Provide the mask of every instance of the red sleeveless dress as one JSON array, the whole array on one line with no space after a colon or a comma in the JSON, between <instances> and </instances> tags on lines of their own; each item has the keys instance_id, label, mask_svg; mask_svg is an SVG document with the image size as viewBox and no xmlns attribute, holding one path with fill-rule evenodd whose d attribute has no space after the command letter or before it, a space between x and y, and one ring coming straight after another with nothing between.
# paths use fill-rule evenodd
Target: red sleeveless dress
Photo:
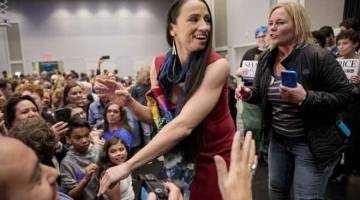
<instances>
[{"instance_id":1,"label":"red sleeveless dress","mask_svg":"<svg viewBox=\"0 0 360 200\"><path fill-rule=\"evenodd\" d=\"M190 200L220 200L222 199L218 185L215 163L213 158L215 155L219 155L223 157L229 167L231 146L235 131L235 127L229 109L228 102L227 85L225 83L218 101L213 109L199 126L199 128L203 135L203 144L199 149L198 155L195 161L195 175L191 185ZM159 74L161 66L165 58L165 53L155 58L155 64L158 75ZM214 51L212 51L208 64L210 64L223 57Z\"/></svg>"}]
</instances>

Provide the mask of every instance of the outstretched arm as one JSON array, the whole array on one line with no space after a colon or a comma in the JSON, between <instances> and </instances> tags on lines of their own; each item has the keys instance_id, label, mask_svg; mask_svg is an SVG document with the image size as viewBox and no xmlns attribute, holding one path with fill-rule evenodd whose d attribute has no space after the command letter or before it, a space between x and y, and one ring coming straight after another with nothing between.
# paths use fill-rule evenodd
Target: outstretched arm
<instances>
[{"instance_id":1,"label":"outstretched arm","mask_svg":"<svg viewBox=\"0 0 360 200\"><path fill-rule=\"evenodd\" d=\"M163 127L161 131L141 150L129 160L123 164L107 170L102 180L101 180L99 193L106 191L110 184L124 178L132 171L138 167L167 152L183 139L189 135L194 128L200 124L203 120L211 111L217 103L230 72L229 65L225 59L220 59L207 67L204 79L198 90L193 95L186 103L177 117L173 119L170 123Z\"/></svg>"}]
</instances>

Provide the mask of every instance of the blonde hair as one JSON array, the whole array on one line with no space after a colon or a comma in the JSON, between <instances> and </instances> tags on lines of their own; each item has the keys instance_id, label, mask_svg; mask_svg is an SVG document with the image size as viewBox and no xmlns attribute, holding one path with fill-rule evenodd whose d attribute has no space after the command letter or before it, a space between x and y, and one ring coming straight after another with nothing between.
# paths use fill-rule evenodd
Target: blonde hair
<instances>
[{"instance_id":1,"label":"blonde hair","mask_svg":"<svg viewBox=\"0 0 360 200\"><path fill-rule=\"evenodd\" d=\"M150 76L150 66L148 65L141 65L138 71L137 70L136 82L139 83L144 84L149 82Z\"/></svg>"},{"instance_id":2,"label":"blonde hair","mask_svg":"<svg viewBox=\"0 0 360 200\"><path fill-rule=\"evenodd\" d=\"M294 25L294 40L296 45L301 44L313 44L314 42L310 29L310 20L307 14L306 13L305 9L301 4L293 2L285 2L287 3L282 3L278 4L274 7L272 9L269 15L269 18L276 9L280 8L284 8L285 11Z\"/></svg>"}]
</instances>

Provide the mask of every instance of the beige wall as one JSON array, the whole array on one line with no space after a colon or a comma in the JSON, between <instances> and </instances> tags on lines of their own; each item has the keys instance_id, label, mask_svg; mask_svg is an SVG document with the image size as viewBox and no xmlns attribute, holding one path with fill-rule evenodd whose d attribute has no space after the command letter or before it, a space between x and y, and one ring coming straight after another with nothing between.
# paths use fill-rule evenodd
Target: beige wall
<instances>
[{"instance_id":1,"label":"beige wall","mask_svg":"<svg viewBox=\"0 0 360 200\"><path fill-rule=\"evenodd\" d=\"M318 29L323 26L326 25L332 26L332 27L336 28L342 20L344 7L344 0L305 0L305 8L310 17L311 23L311 29L314 30Z\"/></svg>"}]
</instances>

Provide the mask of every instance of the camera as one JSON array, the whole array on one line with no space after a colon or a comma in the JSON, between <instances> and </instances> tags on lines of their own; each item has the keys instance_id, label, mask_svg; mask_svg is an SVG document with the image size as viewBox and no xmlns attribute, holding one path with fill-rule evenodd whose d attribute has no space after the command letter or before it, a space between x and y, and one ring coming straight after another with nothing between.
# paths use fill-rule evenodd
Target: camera
<instances>
[{"instance_id":1,"label":"camera","mask_svg":"<svg viewBox=\"0 0 360 200\"><path fill-rule=\"evenodd\" d=\"M161 182L152 174L145 174L143 175L139 175L138 178L141 184L141 200L147 200L148 195L150 192L154 192L157 197L158 200L167 200L168 198L168 192L167 190Z\"/></svg>"}]
</instances>

